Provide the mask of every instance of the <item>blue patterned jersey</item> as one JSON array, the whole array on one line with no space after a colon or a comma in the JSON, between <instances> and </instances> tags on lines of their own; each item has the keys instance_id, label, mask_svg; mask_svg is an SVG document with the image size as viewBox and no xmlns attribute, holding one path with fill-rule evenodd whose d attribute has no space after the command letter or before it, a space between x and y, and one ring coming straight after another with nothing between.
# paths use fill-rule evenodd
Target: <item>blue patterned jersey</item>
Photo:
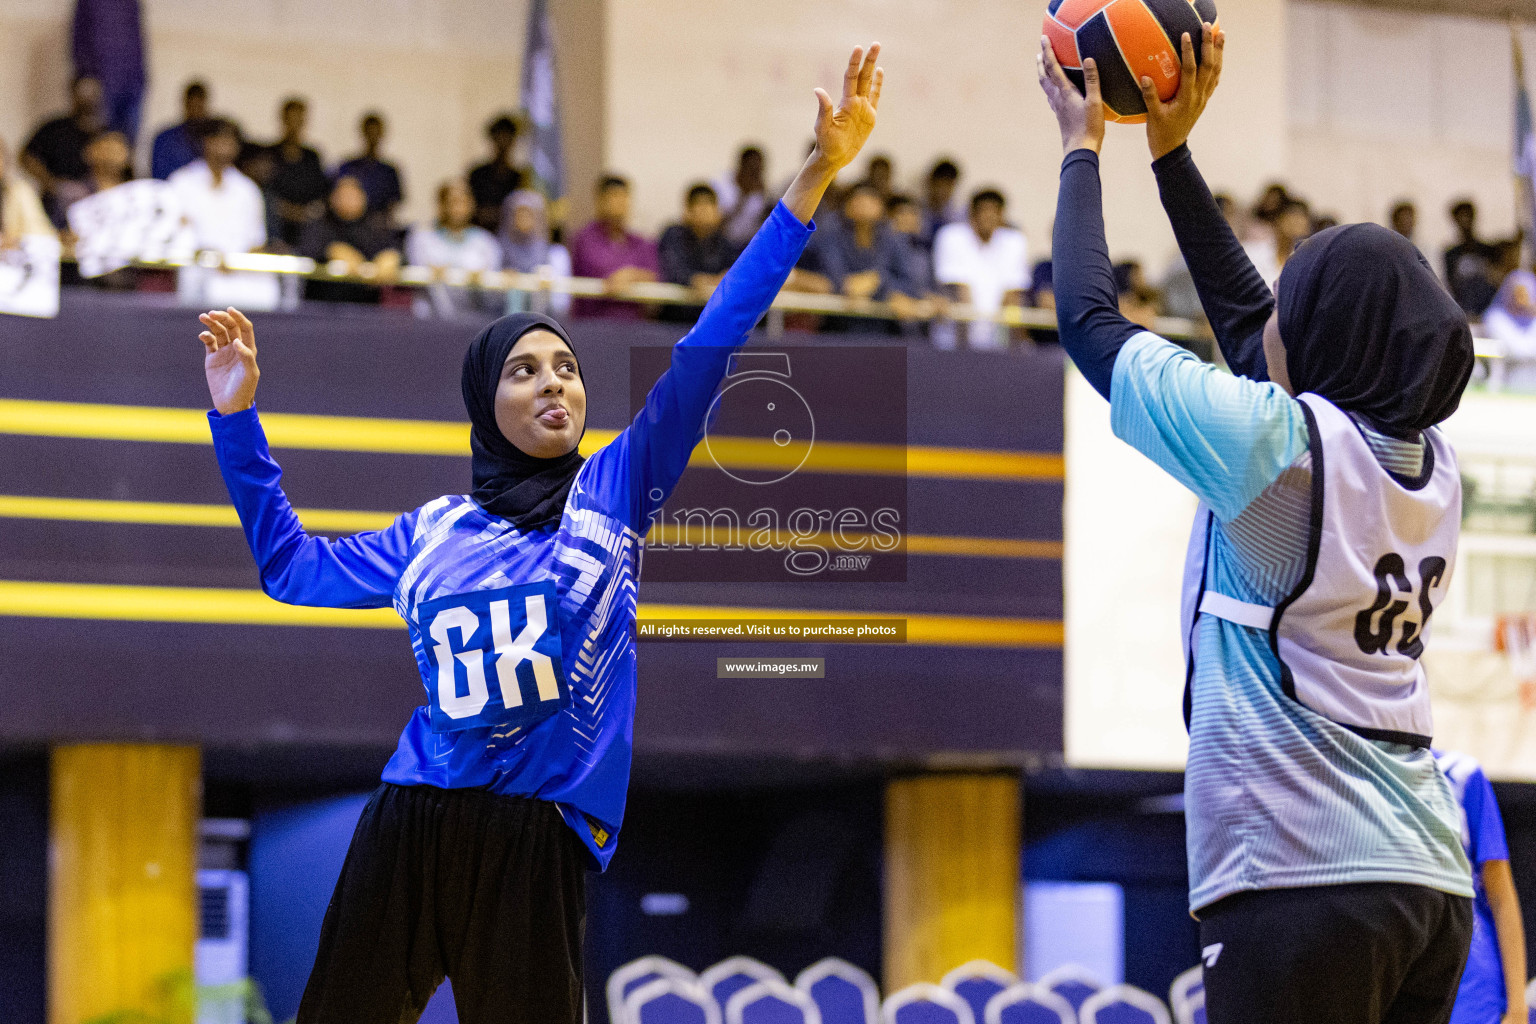
<instances>
[{"instance_id":1,"label":"blue patterned jersey","mask_svg":"<svg viewBox=\"0 0 1536 1024\"><path fill-rule=\"evenodd\" d=\"M633 628L641 541L702 437L707 411L735 353L778 293L812 232L780 204L710 299L695 328L673 348L671 363L631 425L581 466L558 528L525 533L463 496L445 496L399 517L386 529L335 540L307 536L284 495L255 410L210 418L218 461L269 595L286 603L349 608L394 607L406 622L429 704L415 710L382 777L389 783L478 788L554 801L600 865L606 868L621 828L630 769L636 682Z\"/></svg>"}]
</instances>

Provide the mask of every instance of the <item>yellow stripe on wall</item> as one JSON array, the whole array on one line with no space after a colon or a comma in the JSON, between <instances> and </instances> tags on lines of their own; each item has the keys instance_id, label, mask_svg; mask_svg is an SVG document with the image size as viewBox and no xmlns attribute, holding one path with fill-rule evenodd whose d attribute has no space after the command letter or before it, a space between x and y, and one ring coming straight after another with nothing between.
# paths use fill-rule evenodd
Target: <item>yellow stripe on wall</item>
<instances>
[{"instance_id":1,"label":"yellow stripe on wall","mask_svg":"<svg viewBox=\"0 0 1536 1024\"><path fill-rule=\"evenodd\" d=\"M911 476L951 479L1060 480L1065 476L1062 455L967 448L880 445L822 441L813 446L801 472ZM193 409L0 399L0 434L188 444L211 444L205 411ZM468 424L455 422L281 413L262 413L261 420L270 444L275 448L423 455L462 456L468 453ZM791 469L800 462L798 451L760 438L722 437L695 451L689 465L703 467L718 465L733 469ZM591 455L618 436L616 431L591 429L582 440L581 452Z\"/></svg>"},{"instance_id":2,"label":"yellow stripe on wall","mask_svg":"<svg viewBox=\"0 0 1536 1024\"><path fill-rule=\"evenodd\" d=\"M258 590L16 581L0 581L0 616L210 624L398 629L404 625L392 608L359 610L299 607L276 602ZM868 618L872 616L906 619L908 644L993 648L1059 648L1064 640L1061 621L977 616L952 616L882 610L866 611L652 604L642 602L637 610L640 619Z\"/></svg>"},{"instance_id":3,"label":"yellow stripe on wall","mask_svg":"<svg viewBox=\"0 0 1536 1024\"><path fill-rule=\"evenodd\" d=\"M12 518L173 526L194 526L238 528L240 524L234 507L227 505L25 496L0 494L0 518ZM905 546L907 554L1032 559L1060 559L1063 550L1061 542L1003 538L913 535L903 537L894 550ZM308 530L344 534L384 529L394 521L396 513L357 510L299 509L295 511ZM650 536L653 543L658 535L674 546L690 535L696 545L708 539L703 528L687 529L657 525ZM831 534L820 534L808 539L829 547L838 546ZM845 535L848 540L884 540L869 534L850 531Z\"/></svg>"}]
</instances>

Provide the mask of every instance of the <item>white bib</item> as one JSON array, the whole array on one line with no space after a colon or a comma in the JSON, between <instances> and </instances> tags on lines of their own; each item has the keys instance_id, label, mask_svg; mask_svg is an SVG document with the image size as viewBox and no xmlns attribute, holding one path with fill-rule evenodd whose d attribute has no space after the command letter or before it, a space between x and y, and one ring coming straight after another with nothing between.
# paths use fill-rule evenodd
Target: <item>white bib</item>
<instances>
[{"instance_id":1,"label":"white bib","mask_svg":"<svg viewBox=\"0 0 1536 1024\"><path fill-rule=\"evenodd\" d=\"M1212 591L1207 587L1209 512L1202 509L1192 540L1186 571L1185 626L1192 654L1194 620L1202 613L1268 632L1270 645L1281 665L1283 686L1287 695L1331 720L1369 738L1428 747L1433 731L1427 680L1419 659L1427 639L1430 616L1446 594L1454 564L1461 517L1461 484L1453 450L1437 429L1426 430L1425 472L1406 484L1381 467L1353 419L1323 398L1308 393L1299 397L1308 422L1312 460L1312 520L1306 572L1295 590L1275 608L1251 604Z\"/></svg>"}]
</instances>

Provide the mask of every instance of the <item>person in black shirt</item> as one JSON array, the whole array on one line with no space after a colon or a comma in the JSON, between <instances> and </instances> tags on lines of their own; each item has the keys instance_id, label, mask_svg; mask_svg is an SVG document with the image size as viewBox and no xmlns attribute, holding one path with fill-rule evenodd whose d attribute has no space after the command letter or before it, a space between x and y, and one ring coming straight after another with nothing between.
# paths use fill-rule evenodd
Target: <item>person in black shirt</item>
<instances>
[{"instance_id":1,"label":"person in black shirt","mask_svg":"<svg viewBox=\"0 0 1536 1024\"><path fill-rule=\"evenodd\" d=\"M1456 202L1449 212L1458 230L1458 243L1444 251L1445 282L1460 306L1472 317L1481 316L1490 305L1497 291L1497 284L1491 272L1499 257L1498 247L1478 239L1476 233L1477 208L1472 201L1465 199Z\"/></svg>"},{"instance_id":2,"label":"person in black shirt","mask_svg":"<svg viewBox=\"0 0 1536 1024\"><path fill-rule=\"evenodd\" d=\"M24 147L20 160L21 165L36 181L45 204L57 203L55 192L60 182L85 179L90 171L84 155L86 146L101 129L101 85L94 77L82 76L75 79L71 88L71 112L48 120L36 130Z\"/></svg>"},{"instance_id":3,"label":"person in black shirt","mask_svg":"<svg viewBox=\"0 0 1536 1024\"><path fill-rule=\"evenodd\" d=\"M340 261L348 275L374 278L383 283L393 282L401 263L397 233L388 226L380 215L369 215L366 194L356 179L345 176L338 179L330 194L325 214L305 226L299 252L321 264ZM379 302L381 292L377 286L355 282L311 280L306 285L306 298L328 301Z\"/></svg>"},{"instance_id":4,"label":"person in black shirt","mask_svg":"<svg viewBox=\"0 0 1536 1024\"><path fill-rule=\"evenodd\" d=\"M495 153L490 160L473 168L468 175L469 186L474 196L477 210L475 222L480 226L494 232L498 229L502 205L510 194L524 186L525 175L513 163L513 153L518 131L517 124L510 116L500 115L487 126L486 133Z\"/></svg>"},{"instance_id":5,"label":"person in black shirt","mask_svg":"<svg viewBox=\"0 0 1536 1024\"><path fill-rule=\"evenodd\" d=\"M658 255L663 281L692 288L702 302L716 287L739 253L739 247L727 236L716 190L708 184L696 183L687 191L682 221L666 228L658 240ZM662 311L662 319L692 322L698 315L698 309L668 307Z\"/></svg>"},{"instance_id":6,"label":"person in black shirt","mask_svg":"<svg viewBox=\"0 0 1536 1024\"><path fill-rule=\"evenodd\" d=\"M303 137L307 119L307 102L300 98L290 97L281 106L282 137L268 148L272 158L272 170L267 189L275 201L282 241L290 246L299 244L306 225L322 217L331 185L318 151L304 144Z\"/></svg>"},{"instance_id":7,"label":"person in black shirt","mask_svg":"<svg viewBox=\"0 0 1536 1024\"><path fill-rule=\"evenodd\" d=\"M395 210L403 199L401 177L396 166L380 158L379 150L386 131L384 119L378 112L369 112L361 120L359 129L364 145L364 152L344 162L336 170L337 177L353 177L359 182L368 198L369 214L382 214L388 223L393 223Z\"/></svg>"}]
</instances>

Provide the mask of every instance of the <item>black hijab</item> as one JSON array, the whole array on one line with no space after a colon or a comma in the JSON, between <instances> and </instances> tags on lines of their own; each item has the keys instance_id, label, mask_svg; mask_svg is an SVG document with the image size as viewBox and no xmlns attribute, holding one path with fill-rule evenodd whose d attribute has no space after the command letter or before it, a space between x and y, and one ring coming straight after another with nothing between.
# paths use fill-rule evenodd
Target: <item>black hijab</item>
<instances>
[{"instance_id":1,"label":"black hijab","mask_svg":"<svg viewBox=\"0 0 1536 1024\"><path fill-rule=\"evenodd\" d=\"M1300 246L1286 264L1278 282L1279 331L1294 392L1312 392L1367 421L1375 430L1409 441L1455 412L1474 365L1473 342L1465 314L1439 281L1415 246L1394 232L1375 224L1353 224L1326 229Z\"/></svg>"},{"instance_id":2,"label":"black hijab","mask_svg":"<svg viewBox=\"0 0 1536 1024\"><path fill-rule=\"evenodd\" d=\"M574 351L566 331L555 320L542 315L522 313L502 317L486 328L471 342L463 362L461 390L471 423L473 498L485 510L510 521L523 532L559 523L573 481L585 458L575 449L555 458L535 458L517 448L503 435L495 419L495 398L505 361L519 339L534 330L547 330L559 336Z\"/></svg>"}]
</instances>

